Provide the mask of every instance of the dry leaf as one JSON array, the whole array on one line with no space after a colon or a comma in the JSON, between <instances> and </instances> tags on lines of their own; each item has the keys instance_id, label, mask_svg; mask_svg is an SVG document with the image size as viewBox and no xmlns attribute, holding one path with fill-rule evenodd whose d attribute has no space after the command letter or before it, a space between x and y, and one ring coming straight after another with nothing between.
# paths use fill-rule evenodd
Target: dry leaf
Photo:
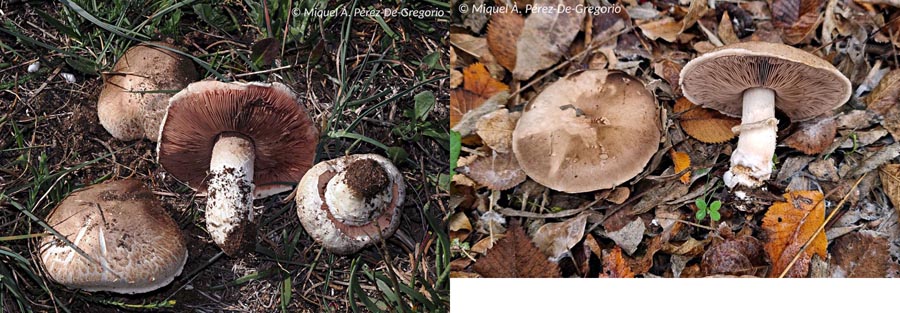
<instances>
[{"instance_id":1,"label":"dry leaf","mask_svg":"<svg viewBox=\"0 0 900 313\"><path fill-rule=\"evenodd\" d=\"M704 143L721 143L730 140L734 138L733 127L740 125L740 120L738 119L726 116L716 111L700 107L692 103L684 97L677 99L674 109L675 113L685 112L680 117L680 123L684 131L690 136Z\"/></svg>"},{"instance_id":2,"label":"dry leaf","mask_svg":"<svg viewBox=\"0 0 900 313\"><path fill-rule=\"evenodd\" d=\"M612 36L623 30L631 24L631 19L626 10L622 8L620 4L615 4L610 8L620 9L617 13L600 14L594 15L591 22L592 24L591 28L593 33L591 34L592 42L604 42L604 45L609 46L614 46L616 42ZM612 12L616 12L615 9L612 10Z\"/></svg>"},{"instance_id":3,"label":"dry leaf","mask_svg":"<svg viewBox=\"0 0 900 313\"><path fill-rule=\"evenodd\" d=\"M810 163L808 168L810 173L819 181L828 181L835 182L839 180L839 176L837 167L836 167L834 158L829 158L827 159L817 160Z\"/></svg>"},{"instance_id":4,"label":"dry leaf","mask_svg":"<svg viewBox=\"0 0 900 313\"><path fill-rule=\"evenodd\" d=\"M644 35L651 40L655 40L659 38L669 42L673 42L677 39L677 35L681 33L682 28L684 24L680 21L677 21L673 18L668 16L661 19L648 22L640 23L638 25Z\"/></svg>"},{"instance_id":5,"label":"dry leaf","mask_svg":"<svg viewBox=\"0 0 900 313\"><path fill-rule=\"evenodd\" d=\"M580 30L584 19L584 11L571 13L561 12L556 8L573 8L583 3L579 0L535 0L532 14L527 17L517 44L516 63L513 73L514 78L520 80L526 80L539 71L549 67L557 62L568 50L571 43Z\"/></svg>"},{"instance_id":6,"label":"dry leaf","mask_svg":"<svg viewBox=\"0 0 900 313\"><path fill-rule=\"evenodd\" d=\"M583 214L563 222L553 223L547 223L542 226L534 233L533 240L536 246L553 261L558 260L562 257L574 246L581 241L584 236L587 219L588 214Z\"/></svg>"},{"instance_id":7,"label":"dry leaf","mask_svg":"<svg viewBox=\"0 0 900 313\"><path fill-rule=\"evenodd\" d=\"M600 278L634 278L635 274L634 273L626 262L622 254L622 250L617 246L607 252L604 254L602 259L603 263L603 271L600 275Z\"/></svg>"},{"instance_id":8,"label":"dry leaf","mask_svg":"<svg viewBox=\"0 0 900 313\"><path fill-rule=\"evenodd\" d=\"M879 171L879 172L884 192L889 197L895 208L900 212L900 164L884 164Z\"/></svg>"},{"instance_id":9,"label":"dry leaf","mask_svg":"<svg viewBox=\"0 0 900 313\"><path fill-rule=\"evenodd\" d=\"M643 221L639 218L637 218L620 229L613 231L607 231L606 235L611 239L629 255L633 254L637 249L643 237L646 227Z\"/></svg>"},{"instance_id":10,"label":"dry leaf","mask_svg":"<svg viewBox=\"0 0 900 313\"><path fill-rule=\"evenodd\" d=\"M793 45L801 42L814 33L817 27L822 20L820 10L824 2L821 0L770 0L770 6L772 13L772 18L774 25L782 30L784 34L783 37L786 43Z\"/></svg>"},{"instance_id":11,"label":"dry leaf","mask_svg":"<svg viewBox=\"0 0 900 313\"><path fill-rule=\"evenodd\" d=\"M900 69L896 69L886 74L868 96L866 100L867 108L879 114L884 115L893 108L897 106L898 100L900 97Z\"/></svg>"},{"instance_id":12,"label":"dry leaf","mask_svg":"<svg viewBox=\"0 0 900 313\"><path fill-rule=\"evenodd\" d=\"M476 133L488 147L499 153L509 153L512 145L512 133L516 126L514 121L507 109L501 109L496 111L486 114L479 119L476 125Z\"/></svg>"},{"instance_id":13,"label":"dry leaf","mask_svg":"<svg viewBox=\"0 0 900 313\"><path fill-rule=\"evenodd\" d=\"M625 202L629 198L630 194L630 188L623 186L619 186L614 189L606 196L605 200L615 204L621 204Z\"/></svg>"},{"instance_id":14,"label":"dry leaf","mask_svg":"<svg viewBox=\"0 0 900 313\"><path fill-rule=\"evenodd\" d=\"M887 238L873 231L863 230L835 239L832 249L832 257L829 263L831 277L840 278L882 278L888 276L888 271L892 262L889 252L890 246Z\"/></svg>"},{"instance_id":15,"label":"dry leaf","mask_svg":"<svg viewBox=\"0 0 900 313\"><path fill-rule=\"evenodd\" d=\"M722 41L723 43L727 45L740 42L740 40L734 31L733 24L730 17L728 12L726 10L722 15L717 32L718 36Z\"/></svg>"},{"instance_id":16,"label":"dry leaf","mask_svg":"<svg viewBox=\"0 0 900 313\"><path fill-rule=\"evenodd\" d=\"M460 33L451 33L449 37L452 45L456 48L476 58L480 58L489 52L486 39L473 36L468 34Z\"/></svg>"},{"instance_id":17,"label":"dry leaf","mask_svg":"<svg viewBox=\"0 0 900 313\"><path fill-rule=\"evenodd\" d=\"M708 1L704 0L691 0L691 3L687 13L682 20L683 25L679 33L691 27L707 12L708 8Z\"/></svg>"},{"instance_id":18,"label":"dry leaf","mask_svg":"<svg viewBox=\"0 0 900 313\"><path fill-rule=\"evenodd\" d=\"M473 32L479 33L488 20L488 13L483 10L477 10L473 8L490 7L490 3L486 4L484 0L461 0L457 3L463 3L468 9L463 12L455 12L459 14L464 26Z\"/></svg>"},{"instance_id":19,"label":"dry leaf","mask_svg":"<svg viewBox=\"0 0 900 313\"><path fill-rule=\"evenodd\" d=\"M812 254L817 254L824 259L827 255L827 240L824 232L820 232L810 244L805 251L800 251L805 242L810 239L815 232L824 222L824 195L818 191L796 191L783 194L788 202L775 202L768 210L763 219L763 229L766 233L765 250L771 261L772 266L769 272L769 277L777 277L784 271L798 252L801 256L787 273L786 277L803 277L807 275Z\"/></svg>"},{"instance_id":20,"label":"dry leaf","mask_svg":"<svg viewBox=\"0 0 900 313\"><path fill-rule=\"evenodd\" d=\"M701 263L701 268L705 275L714 275L718 274L735 275L753 275L757 273L756 268L765 265L765 255L763 251L763 246L756 238L749 236L740 236L742 237L726 239L724 242L714 244L704 253Z\"/></svg>"},{"instance_id":21,"label":"dry leaf","mask_svg":"<svg viewBox=\"0 0 900 313\"><path fill-rule=\"evenodd\" d=\"M490 76L485 66L480 63L476 63L469 66L463 70L463 88L451 90L450 97L450 126L453 127L461 121L463 116L468 112L482 105L486 100L499 93L508 90L508 86Z\"/></svg>"},{"instance_id":22,"label":"dry leaf","mask_svg":"<svg viewBox=\"0 0 900 313\"><path fill-rule=\"evenodd\" d=\"M672 89L675 94L681 94L681 88L679 82L680 74L682 67L681 65L669 59L665 58L653 64L653 69L655 74L660 77L664 79L668 82Z\"/></svg>"},{"instance_id":23,"label":"dry leaf","mask_svg":"<svg viewBox=\"0 0 900 313\"><path fill-rule=\"evenodd\" d=\"M470 252L478 253L483 255L484 254L495 245L498 241L506 236L506 234L494 234L493 237L487 236L476 243L471 247Z\"/></svg>"},{"instance_id":24,"label":"dry leaf","mask_svg":"<svg viewBox=\"0 0 900 313\"><path fill-rule=\"evenodd\" d=\"M467 216L462 212L457 212L450 216L448 223L449 236L451 240L457 239L461 242L465 240L471 232L472 226Z\"/></svg>"},{"instance_id":25,"label":"dry leaf","mask_svg":"<svg viewBox=\"0 0 900 313\"><path fill-rule=\"evenodd\" d=\"M509 229L506 236L495 244L486 254L475 263L474 270L482 276L490 278L553 278L560 277L558 265L547 260L546 256L533 244L520 226L516 225Z\"/></svg>"},{"instance_id":26,"label":"dry leaf","mask_svg":"<svg viewBox=\"0 0 900 313\"><path fill-rule=\"evenodd\" d=\"M689 168L691 164L690 156L684 152L678 152L674 150L670 150L670 156L673 161L675 169L675 173L679 173ZM692 172L688 171L680 177L680 181L685 184L688 184L690 181L691 173Z\"/></svg>"},{"instance_id":27,"label":"dry leaf","mask_svg":"<svg viewBox=\"0 0 900 313\"><path fill-rule=\"evenodd\" d=\"M812 120L801 122L798 127L799 129L784 140L784 144L790 147L809 155L821 153L833 143L837 129L837 124L832 116L822 116Z\"/></svg>"},{"instance_id":28,"label":"dry leaf","mask_svg":"<svg viewBox=\"0 0 900 313\"><path fill-rule=\"evenodd\" d=\"M504 11L492 14L486 37L488 46L490 51L494 56L497 62L511 72L514 70L516 63L516 45L524 25L525 18L518 14L510 11Z\"/></svg>"},{"instance_id":29,"label":"dry leaf","mask_svg":"<svg viewBox=\"0 0 900 313\"><path fill-rule=\"evenodd\" d=\"M488 157L478 157L473 163L458 169L459 172L467 176L479 184L487 187L492 190L504 190L509 189L525 181L526 175L519 165L514 155L510 153L506 154L494 152Z\"/></svg>"}]
</instances>

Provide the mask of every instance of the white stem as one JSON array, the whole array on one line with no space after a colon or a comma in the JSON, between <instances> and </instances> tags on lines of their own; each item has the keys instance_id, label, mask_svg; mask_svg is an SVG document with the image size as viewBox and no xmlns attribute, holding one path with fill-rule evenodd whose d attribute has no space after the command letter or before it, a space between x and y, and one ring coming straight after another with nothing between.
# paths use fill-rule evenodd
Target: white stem
<instances>
[{"instance_id":1,"label":"white stem","mask_svg":"<svg viewBox=\"0 0 900 313\"><path fill-rule=\"evenodd\" d=\"M724 182L730 189L738 184L749 187L757 187L770 177L772 169L772 160L776 144L777 121L774 117L775 99L775 94L773 90L765 88L752 88L745 91L743 95L743 104L742 123L740 127L738 145L731 157L731 168L724 176Z\"/></svg>"},{"instance_id":2,"label":"white stem","mask_svg":"<svg viewBox=\"0 0 900 313\"><path fill-rule=\"evenodd\" d=\"M253 203L253 196L255 187L253 183L254 167L254 148L252 143L243 137L222 135L218 140L213 148L210 164L210 175L206 213L206 220L207 228L214 242L219 246L229 255L235 255L245 248L245 242L253 242L255 238Z\"/></svg>"}]
</instances>

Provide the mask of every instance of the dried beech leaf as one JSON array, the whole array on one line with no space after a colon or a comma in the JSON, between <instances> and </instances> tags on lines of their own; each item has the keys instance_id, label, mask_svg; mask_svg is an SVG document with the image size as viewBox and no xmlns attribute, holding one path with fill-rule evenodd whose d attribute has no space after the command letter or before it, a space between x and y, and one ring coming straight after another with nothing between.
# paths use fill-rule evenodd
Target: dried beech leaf
<instances>
[{"instance_id":1,"label":"dried beech leaf","mask_svg":"<svg viewBox=\"0 0 900 313\"><path fill-rule=\"evenodd\" d=\"M514 78L520 80L526 80L539 71L549 67L557 62L568 50L575 37L581 29L584 18L584 11L570 13L558 10L557 8L573 8L583 3L579 0L535 0L532 14L527 17L517 44L516 63L513 73Z\"/></svg>"},{"instance_id":2,"label":"dried beech leaf","mask_svg":"<svg viewBox=\"0 0 900 313\"><path fill-rule=\"evenodd\" d=\"M805 251L799 251L805 243L824 222L824 195L818 191L795 191L784 194L788 202L776 202L769 208L764 217L762 227L766 234L765 250L771 261L772 266L769 272L769 277L778 277L799 252L800 257L788 272L786 277L803 277L807 275L812 254L817 254L824 259L827 255L827 240L824 232L820 232L810 244Z\"/></svg>"},{"instance_id":3,"label":"dried beech leaf","mask_svg":"<svg viewBox=\"0 0 900 313\"><path fill-rule=\"evenodd\" d=\"M472 231L472 226L468 218L465 214L461 212L457 212L450 216L448 223L449 237L450 235L451 240L456 239L460 241L464 241Z\"/></svg>"},{"instance_id":4,"label":"dried beech leaf","mask_svg":"<svg viewBox=\"0 0 900 313\"><path fill-rule=\"evenodd\" d=\"M869 95L866 100L867 108L879 114L884 115L891 109L897 106L898 101L900 101L900 69L896 69L886 74L879 83Z\"/></svg>"},{"instance_id":5,"label":"dried beech leaf","mask_svg":"<svg viewBox=\"0 0 900 313\"><path fill-rule=\"evenodd\" d=\"M726 116L716 111L700 107L692 103L684 97L677 99L674 109L675 113L685 112L680 117L680 123L684 131L690 136L704 143L721 143L730 140L734 138L733 127L740 125L740 120L738 119Z\"/></svg>"},{"instance_id":6,"label":"dried beech leaf","mask_svg":"<svg viewBox=\"0 0 900 313\"><path fill-rule=\"evenodd\" d=\"M492 77L483 64L479 63L475 63L467 67L463 70L463 88L451 90L450 97L450 126L453 127L459 122L466 113L480 106L488 99L500 92L508 90L508 86L497 80Z\"/></svg>"},{"instance_id":7,"label":"dried beech leaf","mask_svg":"<svg viewBox=\"0 0 900 313\"><path fill-rule=\"evenodd\" d=\"M837 238L832 247L832 257L829 263L829 269L832 277L847 278L880 278L887 277L890 266L892 262L889 252L890 246L888 239L873 231L863 230Z\"/></svg>"},{"instance_id":8,"label":"dried beech leaf","mask_svg":"<svg viewBox=\"0 0 900 313\"><path fill-rule=\"evenodd\" d=\"M474 268L475 272L485 277L492 278L555 278L560 277L558 265L547 260L547 258L531 241L520 226L516 225L509 229L506 236L495 244L486 254L475 263Z\"/></svg>"},{"instance_id":9,"label":"dried beech leaf","mask_svg":"<svg viewBox=\"0 0 900 313\"><path fill-rule=\"evenodd\" d=\"M478 121L476 125L476 134L481 138L485 145L489 146L493 150L499 153L509 153L512 145L512 133L515 128L515 122L511 117L507 109L501 109L482 116Z\"/></svg>"},{"instance_id":10,"label":"dried beech leaf","mask_svg":"<svg viewBox=\"0 0 900 313\"><path fill-rule=\"evenodd\" d=\"M584 237L586 223L588 215L583 214L563 222L553 223L547 223L542 226L534 233L533 240L536 246L547 256L552 260L558 260Z\"/></svg>"},{"instance_id":11,"label":"dried beech leaf","mask_svg":"<svg viewBox=\"0 0 900 313\"><path fill-rule=\"evenodd\" d=\"M677 39L677 35L681 33L684 24L680 21L677 21L673 18L668 16L661 19L648 22L640 23L638 25L644 35L651 40L655 40L659 38L669 42L673 42Z\"/></svg>"},{"instance_id":12,"label":"dried beech leaf","mask_svg":"<svg viewBox=\"0 0 900 313\"><path fill-rule=\"evenodd\" d=\"M635 274L634 273L624 259L621 248L617 246L612 249L608 250L609 252L604 254L602 259L603 271L600 275L600 278L634 278Z\"/></svg>"},{"instance_id":13,"label":"dried beech leaf","mask_svg":"<svg viewBox=\"0 0 900 313\"><path fill-rule=\"evenodd\" d=\"M790 147L809 155L817 154L822 152L832 144L835 138L837 128L837 124L832 116L818 118L800 123L798 127L799 129L784 140L784 144Z\"/></svg>"},{"instance_id":14,"label":"dried beech leaf","mask_svg":"<svg viewBox=\"0 0 900 313\"><path fill-rule=\"evenodd\" d=\"M490 23L488 26L486 38L489 49L498 63L510 71L514 70L516 63L516 45L524 25L525 18L518 14L510 11L503 11L501 12L492 14Z\"/></svg>"},{"instance_id":15,"label":"dried beech leaf","mask_svg":"<svg viewBox=\"0 0 900 313\"><path fill-rule=\"evenodd\" d=\"M670 152L670 156L673 161L675 169L675 173L679 173L686 169L690 168L691 162L690 157L687 153L683 152L678 152L673 149ZM691 173L692 172L688 171L680 177L680 181L685 184L690 182Z\"/></svg>"},{"instance_id":16,"label":"dried beech leaf","mask_svg":"<svg viewBox=\"0 0 900 313\"><path fill-rule=\"evenodd\" d=\"M886 164L881 167L879 172L884 192L889 197L895 208L900 212L900 164Z\"/></svg>"},{"instance_id":17,"label":"dried beech leaf","mask_svg":"<svg viewBox=\"0 0 900 313\"><path fill-rule=\"evenodd\" d=\"M757 239L750 236L742 236L737 238L727 239L723 242L717 244L713 244L704 254L702 258L701 265L704 275L714 275L718 274L735 275L754 275L756 272L756 268L766 264L763 246Z\"/></svg>"},{"instance_id":18,"label":"dried beech leaf","mask_svg":"<svg viewBox=\"0 0 900 313\"><path fill-rule=\"evenodd\" d=\"M717 32L718 36L722 41L723 43L727 45L740 42L740 40L734 31L733 24L729 15L726 10L722 15Z\"/></svg>"},{"instance_id":19,"label":"dried beech leaf","mask_svg":"<svg viewBox=\"0 0 900 313\"><path fill-rule=\"evenodd\" d=\"M526 175L519 165L514 155L510 153L506 154L494 152L488 157L480 157L471 164L461 168L457 171L467 176L479 184L493 190L504 190L509 189L525 181Z\"/></svg>"}]
</instances>

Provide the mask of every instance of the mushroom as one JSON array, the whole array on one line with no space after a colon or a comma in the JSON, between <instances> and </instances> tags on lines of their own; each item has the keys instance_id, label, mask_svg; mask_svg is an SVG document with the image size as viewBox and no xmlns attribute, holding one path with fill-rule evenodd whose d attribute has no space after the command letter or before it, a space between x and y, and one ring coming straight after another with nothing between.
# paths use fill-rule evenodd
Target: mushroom
<instances>
[{"instance_id":1,"label":"mushroom","mask_svg":"<svg viewBox=\"0 0 900 313\"><path fill-rule=\"evenodd\" d=\"M198 75L191 61L171 51L146 44L140 44L127 50L114 66L112 72L108 73L98 100L98 115L101 125L114 137L121 140L132 140L146 138L155 142L159 133L159 127L172 92L179 90L197 79ZM153 44L175 49L174 46L161 42L151 42Z\"/></svg>"},{"instance_id":2,"label":"mushroom","mask_svg":"<svg viewBox=\"0 0 900 313\"><path fill-rule=\"evenodd\" d=\"M733 129L739 136L737 149L731 154L731 166L724 176L724 182L730 188L740 185L750 187L757 187L770 178L776 141L777 121L774 116L776 106L793 121L804 121L840 106L850 98L851 82L828 62L812 54L786 45L763 42L743 42L720 47L688 62L680 73L681 86L685 97L690 101L735 117L741 117L741 125Z\"/></svg>"},{"instance_id":3,"label":"mushroom","mask_svg":"<svg viewBox=\"0 0 900 313\"><path fill-rule=\"evenodd\" d=\"M213 240L228 255L235 256L255 247L256 233L253 200L291 190L293 185L311 167L315 157L318 138L318 131L294 92L281 83L225 83L213 81L202 81L191 84L172 97L161 127L157 149L158 163L170 174L200 192L207 192L206 225Z\"/></svg>"},{"instance_id":4,"label":"mushroom","mask_svg":"<svg viewBox=\"0 0 900 313\"><path fill-rule=\"evenodd\" d=\"M540 184L556 190L571 193L585 192L614 187L637 175L644 167L657 150L660 138L658 110L655 97L639 80L622 72L601 70L587 70L561 79L546 87L530 104L520 118L513 133L513 150L517 160L527 175Z\"/></svg>"},{"instance_id":5,"label":"mushroom","mask_svg":"<svg viewBox=\"0 0 900 313\"><path fill-rule=\"evenodd\" d=\"M47 236L43 238L39 247L40 260L48 275L55 281L71 288L78 288L88 291L107 291L129 294L149 292L170 284L181 272L188 256L186 247L177 224L166 213L152 192L139 181L134 179L105 182L76 191L65 198L47 217L46 222L75 246L88 256L87 258L64 241L54 236Z\"/></svg>"},{"instance_id":6,"label":"mushroom","mask_svg":"<svg viewBox=\"0 0 900 313\"><path fill-rule=\"evenodd\" d=\"M394 233L399 226L400 216L400 208L404 200L405 188L404 180L398 169L386 158L373 154L357 154L321 162L312 167L304 176L298 185L296 196L298 218L308 233L329 251L336 254L351 254L374 242L378 242Z\"/></svg>"}]
</instances>

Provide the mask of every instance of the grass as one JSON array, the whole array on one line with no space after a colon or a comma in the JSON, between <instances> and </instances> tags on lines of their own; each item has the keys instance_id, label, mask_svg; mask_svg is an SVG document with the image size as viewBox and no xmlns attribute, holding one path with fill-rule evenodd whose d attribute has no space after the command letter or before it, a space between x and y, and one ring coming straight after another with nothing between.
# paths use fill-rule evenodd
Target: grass
<instances>
[{"instance_id":1,"label":"grass","mask_svg":"<svg viewBox=\"0 0 900 313\"><path fill-rule=\"evenodd\" d=\"M0 55L0 307L11 312L54 311L66 312L136 310L201 311L366 311L439 312L449 310L449 240L442 226L447 192L437 183L448 170L449 141L446 102L446 56L441 48L448 21L436 19L293 15L295 9L447 9L443 3L431 2L231 1L123 1L63 1L0 4ZM96 122L96 99L103 76L129 46L168 38L174 40L196 64L203 77L220 80L279 81L294 87L305 101L322 134L316 159L323 160L354 153L378 153L391 157L404 174L409 188L399 234L356 255L347 257L330 254L312 241L297 221L292 201L285 194L255 202L265 208L255 253L244 259L225 258L208 239L202 219L203 199L195 198L190 189L167 176L154 164L153 142L120 142L110 137ZM42 220L64 197L77 188L107 180L129 177L139 178L157 191L170 214L178 221L192 250L185 272L171 285L158 291L136 296L81 292L56 285L45 276L35 260L35 246L44 236L60 236ZM76 84L63 83L58 73L76 73ZM40 71L28 74L24 69L34 61L41 61Z\"/></svg>"}]
</instances>

